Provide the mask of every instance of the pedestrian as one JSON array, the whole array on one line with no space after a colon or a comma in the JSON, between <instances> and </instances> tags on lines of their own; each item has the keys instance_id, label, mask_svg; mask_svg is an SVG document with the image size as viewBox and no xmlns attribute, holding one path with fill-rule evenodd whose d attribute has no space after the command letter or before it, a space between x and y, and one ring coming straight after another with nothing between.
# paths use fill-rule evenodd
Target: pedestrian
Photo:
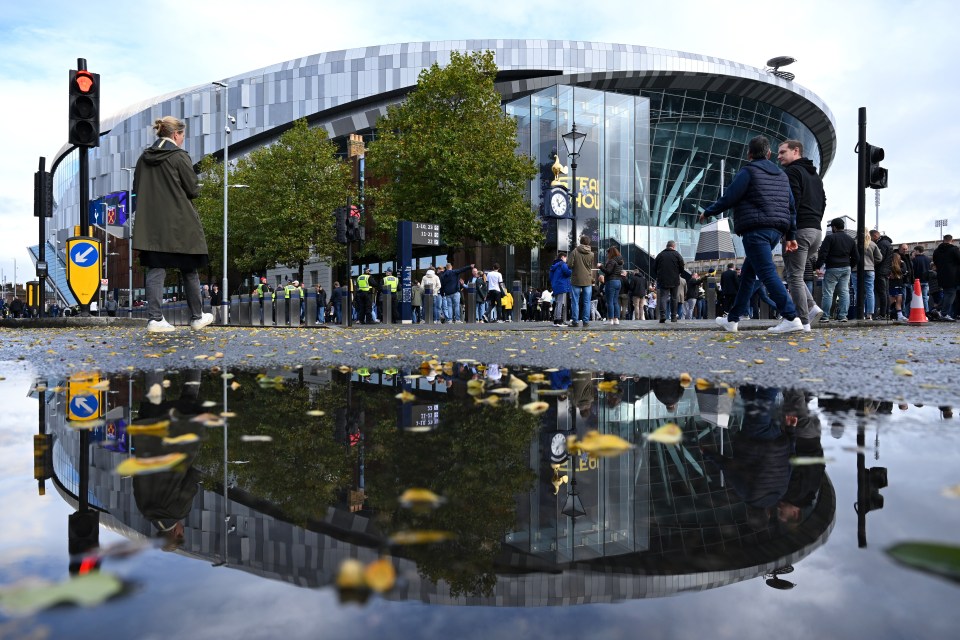
<instances>
[{"instance_id":1,"label":"pedestrian","mask_svg":"<svg viewBox=\"0 0 960 640\"><path fill-rule=\"evenodd\" d=\"M741 237L745 254L737 296L726 317L717 317L717 324L728 331L737 332L740 317L746 313L754 280L758 278L765 284L783 318L780 323L767 331L775 333L802 331L803 325L773 263L772 249L783 240L784 252L796 251L796 215L788 177L768 159L771 153L768 138L757 135L748 145L748 164L741 168L721 198L707 207L700 217L701 222L734 206L734 232Z\"/></svg>"},{"instance_id":2,"label":"pedestrian","mask_svg":"<svg viewBox=\"0 0 960 640\"><path fill-rule=\"evenodd\" d=\"M397 295L400 284L399 278L393 274L392 268L388 268L383 279L384 287L388 289L391 295L391 303L390 307L392 323L398 323L401 321L399 307L399 296ZM385 308L380 317L386 317Z\"/></svg>"},{"instance_id":3,"label":"pedestrian","mask_svg":"<svg viewBox=\"0 0 960 640\"><path fill-rule=\"evenodd\" d=\"M568 299L572 290L571 279L573 272L567 263L568 255L566 251L560 251L550 269L549 276L554 299L553 325L562 326L565 321L565 317L568 306Z\"/></svg>"},{"instance_id":4,"label":"pedestrian","mask_svg":"<svg viewBox=\"0 0 960 640\"><path fill-rule=\"evenodd\" d=\"M217 322L222 323L224 322L223 316L222 303L222 296L220 291L218 285L213 285L210 291L210 298L211 310L214 315Z\"/></svg>"},{"instance_id":5,"label":"pedestrian","mask_svg":"<svg viewBox=\"0 0 960 640\"><path fill-rule=\"evenodd\" d=\"M356 300L358 320L360 324L374 324L375 322L372 313L372 300L371 296L376 287L376 281L371 274L371 269L367 266L362 274L358 277L356 283Z\"/></svg>"},{"instance_id":6,"label":"pedestrian","mask_svg":"<svg viewBox=\"0 0 960 640\"><path fill-rule=\"evenodd\" d=\"M199 195L198 179L189 154L182 148L185 138L185 123L171 115L155 120L153 126L157 139L139 158L136 165L133 189L137 196L137 212L133 233L133 249L139 251L141 265L147 269L145 284L147 302L148 332L172 332L176 329L164 319L161 308L163 285L168 267L178 269L184 280L192 330L200 330L213 322L213 314L203 312L198 271L209 263L207 244L199 216L191 201Z\"/></svg>"},{"instance_id":7,"label":"pedestrian","mask_svg":"<svg viewBox=\"0 0 960 640\"><path fill-rule=\"evenodd\" d=\"M641 274L640 270L637 269L632 272L627 281L627 285L630 298L629 300L630 308L630 319L635 320L643 320L643 305L645 300L646 286L646 280Z\"/></svg>"},{"instance_id":8,"label":"pedestrian","mask_svg":"<svg viewBox=\"0 0 960 640\"><path fill-rule=\"evenodd\" d=\"M424 295L428 296L432 296L433 308L432 317L426 319L431 322L436 322L440 320L442 315L442 298L440 292L441 284L435 270L432 267L427 269L426 273L420 282L424 288Z\"/></svg>"},{"instance_id":9,"label":"pedestrian","mask_svg":"<svg viewBox=\"0 0 960 640\"><path fill-rule=\"evenodd\" d=\"M484 322L502 321L500 301L505 290L502 276L499 271L500 265L494 262L492 271L486 273L487 293L487 310L485 316L481 317Z\"/></svg>"},{"instance_id":10,"label":"pedestrian","mask_svg":"<svg viewBox=\"0 0 960 640\"><path fill-rule=\"evenodd\" d=\"M458 323L462 323L460 305L460 274L469 272L474 268L474 264L467 265L458 269L454 269L452 264L448 263L445 269L439 276L440 282L440 289L443 300L443 322ZM495 264L495 269L499 269L499 265Z\"/></svg>"},{"instance_id":11,"label":"pedestrian","mask_svg":"<svg viewBox=\"0 0 960 640\"><path fill-rule=\"evenodd\" d=\"M920 281L923 304L925 312L929 312L929 287L930 273L932 262L929 257L924 254L925 249L921 244L914 247L914 254L911 261L911 265L913 274L913 278Z\"/></svg>"},{"instance_id":12,"label":"pedestrian","mask_svg":"<svg viewBox=\"0 0 960 640\"><path fill-rule=\"evenodd\" d=\"M649 290L646 296L646 319L652 320L656 319L658 303L656 291L656 287L654 285L650 285Z\"/></svg>"},{"instance_id":13,"label":"pedestrian","mask_svg":"<svg viewBox=\"0 0 960 640\"><path fill-rule=\"evenodd\" d=\"M740 280L739 271L733 263L728 263L725 271L721 274L720 281L720 296L724 314L732 309L739 288Z\"/></svg>"},{"instance_id":14,"label":"pedestrian","mask_svg":"<svg viewBox=\"0 0 960 640\"><path fill-rule=\"evenodd\" d=\"M620 309L620 292L622 288L622 278L624 262L619 250L616 246L610 246L606 253L606 261L597 265L604 277L605 284L604 293L606 299L607 323L613 325L619 325Z\"/></svg>"},{"instance_id":15,"label":"pedestrian","mask_svg":"<svg viewBox=\"0 0 960 640\"><path fill-rule=\"evenodd\" d=\"M326 319L327 293L320 282L315 285L316 301L316 322L319 324L326 324Z\"/></svg>"},{"instance_id":16,"label":"pedestrian","mask_svg":"<svg viewBox=\"0 0 960 640\"><path fill-rule=\"evenodd\" d=\"M415 324L423 323L422 306L424 291L420 281L414 281L411 290L411 302L412 322Z\"/></svg>"},{"instance_id":17,"label":"pedestrian","mask_svg":"<svg viewBox=\"0 0 960 640\"><path fill-rule=\"evenodd\" d=\"M876 312L875 317L886 320L889 316L889 281L894 250L891 239L877 230L870 230L870 236L880 251L882 258L881 262L875 265L875 284L874 289L876 304Z\"/></svg>"},{"instance_id":18,"label":"pedestrian","mask_svg":"<svg viewBox=\"0 0 960 640\"><path fill-rule=\"evenodd\" d=\"M594 254L590 246L590 240L588 236L584 235L580 237L578 246L573 250L571 285L572 309L570 326L575 327L580 324L584 327L589 326L591 303L591 288L593 284L593 267L595 259Z\"/></svg>"},{"instance_id":19,"label":"pedestrian","mask_svg":"<svg viewBox=\"0 0 960 640\"><path fill-rule=\"evenodd\" d=\"M881 251L868 234L864 238L863 252L864 256L864 320L872 320L875 308L875 299L874 294L876 265L882 263L883 257ZM858 293L858 284L856 270L853 269L851 275L851 284L855 300Z\"/></svg>"},{"instance_id":20,"label":"pedestrian","mask_svg":"<svg viewBox=\"0 0 960 640\"><path fill-rule=\"evenodd\" d=\"M513 322L513 317L514 299L512 294L509 290L505 290L501 299L501 304L503 312L503 321L508 322Z\"/></svg>"},{"instance_id":21,"label":"pedestrian","mask_svg":"<svg viewBox=\"0 0 960 640\"><path fill-rule=\"evenodd\" d=\"M654 273L657 281L659 306L658 310L660 323L665 323L669 317L672 322L677 322L679 313L679 290L680 281L685 271L685 264L681 255L676 249L676 244L675 240L669 240L664 249L656 256L654 264Z\"/></svg>"},{"instance_id":22,"label":"pedestrian","mask_svg":"<svg viewBox=\"0 0 960 640\"><path fill-rule=\"evenodd\" d=\"M822 310L815 302L810 291L806 288L803 278L808 259L817 254L822 238L821 230L826 201L823 183L812 161L804 156L804 146L799 140L789 139L778 146L778 159L789 181L796 209L796 230L797 251L783 253L784 274L790 294L802 323L807 329L823 315Z\"/></svg>"},{"instance_id":23,"label":"pedestrian","mask_svg":"<svg viewBox=\"0 0 960 640\"><path fill-rule=\"evenodd\" d=\"M954 308L958 283L960 279L960 248L953 244L953 235L945 234L940 244L933 252L933 261L936 267L937 275L943 295L941 306L942 319L953 322L957 316Z\"/></svg>"},{"instance_id":24,"label":"pedestrian","mask_svg":"<svg viewBox=\"0 0 960 640\"><path fill-rule=\"evenodd\" d=\"M341 312L342 300L345 293L344 288L340 285L339 281L334 281L332 291L330 297L330 304L331 310L335 324L341 324L342 313Z\"/></svg>"},{"instance_id":25,"label":"pedestrian","mask_svg":"<svg viewBox=\"0 0 960 640\"><path fill-rule=\"evenodd\" d=\"M902 313L904 298L905 281L904 276L904 262L899 251L894 251L891 262L891 271L889 277L889 302L891 309L891 314L895 314L893 319L904 323L907 319Z\"/></svg>"},{"instance_id":26,"label":"pedestrian","mask_svg":"<svg viewBox=\"0 0 960 640\"><path fill-rule=\"evenodd\" d=\"M818 253L816 268L826 266L823 285L822 306L824 313L820 323L829 323L835 290L839 291L839 305L837 317L840 322L847 322L850 298L849 290L851 267L859 262L859 253L854 239L844 232L845 224L843 218L836 218L831 223L831 233L825 237Z\"/></svg>"}]
</instances>

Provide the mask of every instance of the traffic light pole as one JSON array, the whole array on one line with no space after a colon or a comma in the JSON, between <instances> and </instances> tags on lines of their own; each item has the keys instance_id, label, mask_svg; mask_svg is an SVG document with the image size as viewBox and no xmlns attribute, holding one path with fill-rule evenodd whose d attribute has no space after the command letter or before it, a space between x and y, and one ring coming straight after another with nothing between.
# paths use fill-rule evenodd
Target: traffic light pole
<instances>
[{"instance_id":1,"label":"traffic light pole","mask_svg":"<svg viewBox=\"0 0 960 640\"><path fill-rule=\"evenodd\" d=\"M857 224L856 239L859 256L856 269L857 278L856 297L856 312L858 318L863 319L865 306L865 283L864 260L865 214L866 200L865 191L867 187L867 175L869 159L869 153L866 135L866 108L860 106L858 116L859 127L858 146L858 186L857 209Z\"/></svg>"},{"instance_id":2,"label":"traffic light pole","mask_svg":"<svg viewBox=\"0 0 960 640\"><path fill-rule=\"evenodd\" d=\"M353 240L349 236L348 232L346 247L346 290L347 312L344 319L344 326L348 327L352 326L352 312L353 308L352 291L352 262L353 258L352 251ZM346 210L349 214L352 204L352 198L348 195L347 200ZM363 320L362 316L360 319Z\"/></svg>"}]
</instances>

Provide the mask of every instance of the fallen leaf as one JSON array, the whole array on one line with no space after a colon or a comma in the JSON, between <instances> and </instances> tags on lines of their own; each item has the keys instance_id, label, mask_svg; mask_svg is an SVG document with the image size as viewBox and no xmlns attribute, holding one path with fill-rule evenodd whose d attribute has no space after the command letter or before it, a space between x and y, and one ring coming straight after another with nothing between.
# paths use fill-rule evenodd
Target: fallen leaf
<instances>
[{"instance_id":1,"label":"fallen leaf","mask_svg":"<svg viewBox=\"0 0 960 640\"><path fill-rule=\"evenodd\" d=\"M199 436L193 432L174 437L164 437L161 442L165 445L176 445L193 443L199 441Z\"/></svg>"},{"instance_id":2,"label":"fallen leaf","mask_svg":"<svg viewBox=\"0 0 960 640\"><path fill-rule=\"evenodd\" d=\"M37 579L26 583L12 585L0 589L0 608L12 615L28 615L60 605L67 604L82 606L96 606L123 591L123 581L111 574L100 571L96 571L77 576L60 583L51 583Z\"/></svg>"},{"instance_id":3,"label":"fallen leaf","mask_svg":"<svg viewBox=\"0 0 960 640\"><path fill-rule=\"evenodd\" d=\"M682 430L676 423L668 423L645 435L646 439L649 441L670 445L675 445L681 442L683 435Z\"/></svg>"},{"instance_id":4,"label":"fallen leaf","mask_svg":"<svg viewBox=\"0 0 960 640\"><path fill-rule=\"evenodd\" d=\"M520 408L529 413L534 415L538 415L543 413L549 409L549 404L543 401L535 401L524 405Z\"/></svg>"},{"instance_id":5,"label":"fallen leaf","mask_svg":"<svg viewBox=\"0 0 960 640\"><path fill-rule=\"evenodd\" d=\"M325 412L321 410L319 410L313 409L315 410L310 410L305 413L309 416L316 417L324 416Z\"/></svg>"},{"instance_id":6,"label":"fallen leaf","mask_svg":"<svg viewBox=\"0 0 960 640\"><path fill-rule=\"evenodd\" d=\"M165 471L169 470L187 458L187 453L173 453L162 456L150 457L139 458L141 457L126 458L118 464L115 470L117 474L122 476L143 475Z\"/></svg>"},{"instance_id":7,"label":"fallen leaf","mask_svg":"<svg viewBox=\"0 0 960 640\"><path fill-rule=\"evenodd\" d=\"M960 546L947 544L923 542L903 542L887 548L885 552L897 561L907 566L924 572L931 573L960 582Z\"/></svg>"},{"instance_id":8,"label":"fallen leaf","mask_svg":"<svg viewBox=\"0 0 960 640\"><path fill-rule=\"evenodd\" d=\"M389 539L389 543L395 545L407 545L428 544L440 542L454 538L454 534L448 531L436 530L403 530L395 533Z\"/></svg>"},{"instance_id":9,"label":"fallen leaf","mask_svg":"<svg viewBox=\"0 0 960 640\"><path fill-rule=\"evenodd\" d=\"M395 396L395 398L399 399L403 402L407 403L416 400L416 396L412 393L406 390L404 390Z\"/></svg>"},{"instance_id":10,"label":"fallen leaf","mask_svg":"<svg viewBox=\"0 0 960 640\"><path fill-rule=\"evenodd\" d=\"M895 375L908 377L913 376L913 372L908 369L902 365L895 365L893 368L893 372Z\"/></svg>"},{"instance_id":11,"label":"fallen leaf","mask_svg":"<svg viewBox=\"0 0 960 640\"><path fill-rule=\"evenodd\" d=\"M404 491L399 498L399 502L402 507L417 510L427 510L435 508L444 503L445 499L428 489L420 488L411 488Z\"/></svg>"},{"instance_id":12,"label":"fallen leaf","mask_svg":"<svg viewBox=\"0 0 960 640\"><path fill-rule=\"evenodd\" d=\"M268 435L241 435L241 442L272 442L272 437Z\"/></svg>"},{"instance_id":13,"label":"fallen leaf","mask_svg":"<svg viewBox=\"0 0 960 640\"><path fill-rule=\"evenodd\" d=\"M396 572L391 560L389 557L384 557L370 563L364 571L364 578L367 586L377 593L383 593L392 589L396 581Z\"/></svg>"}]
</instances>

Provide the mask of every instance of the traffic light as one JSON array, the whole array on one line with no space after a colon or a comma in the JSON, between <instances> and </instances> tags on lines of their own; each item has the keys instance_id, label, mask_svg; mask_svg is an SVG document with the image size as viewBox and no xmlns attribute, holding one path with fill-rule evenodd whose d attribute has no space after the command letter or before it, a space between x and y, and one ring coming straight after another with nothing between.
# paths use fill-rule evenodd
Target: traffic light
<instances>
[{"instance_id":1,"label":"traffic light","mask_svg":"<svg viewBox=\"0 0 960 640\"><path fill-rule=\"evenodd\" d=\"M866 148L867 164L866 181L869 188L878 189L888 188L888 172L886 168L881 167L879 163L884 160L885 154L883 148L867 144Z\"/></svg>"},{"instance_id":2,"label":"traffic light","mask_svg":"<svg viewBox=\"0 0 960 640\"><path fill-rule=\"evenodd\" d=\"M339 207L334 211L335 219L335 224L336 242L343 244L348 244L347 221L347 210L343 207Z\"/></svg>"},{"instance_id":3,"label":"traffic light","mask_svg":"<svg viewBox=\"0 0 960 640\"><path fill-rule=\"evenodd\" d=\"M83 70L70 70L69 85L69 117L68 142L79 147L99 147L100 120L99 115L99 75Z\"/></svg>"},{"instance_id":4,"label":"traffic light","mask_svg":"<svg viewBox=\"0 0 960 640\"><path fill-rule=\"evenodd\" d=\"M887 476L887 468L883 467L871 467L863 470L862 478L858 477L858 492L857 511L864 514L870 511L882 509L884 505L884 499L879 490L888 486Z\"/></svg>"},{"instance_id":5,"label":"traffic light","mask_svg":"<svg viewBox=\"0 0 960 640\"><path fill-rule=\"evenodd\" d=\"M350 206L347 221L347 236L350 241L355 241L364 240L364 231L360 224L361 221L359 208L355 206Z\"/></svg>"}]
</instances>

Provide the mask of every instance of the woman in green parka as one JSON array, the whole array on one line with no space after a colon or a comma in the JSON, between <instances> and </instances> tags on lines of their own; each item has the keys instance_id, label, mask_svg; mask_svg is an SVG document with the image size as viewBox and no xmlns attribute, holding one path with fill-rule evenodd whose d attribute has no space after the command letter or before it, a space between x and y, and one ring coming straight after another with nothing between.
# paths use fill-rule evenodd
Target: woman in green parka
<instances>
[{"instance_id":1,"label":"woman in green parka","mask_svg":"<svg viewBox=\"0 0 960 640\"><path fill-rule=\"evenodd\" d=\"M188 153L182 148L185 136L185 123L170 115L155 121L153 126L158 139L143 152L137 163L134 184L137 206L133 235L133 248L139 251L141 265L147 270L145 281L149 332L170 332L176 329L164 319L161 308L163 285L168 267L179 269L183 277L192 328L197 331L213 322L213 315L202 311L201 293L198 270L209 264L208 251L202 224L191 201L199 194L197 177Z\"/></svg>"}]
</instances>

